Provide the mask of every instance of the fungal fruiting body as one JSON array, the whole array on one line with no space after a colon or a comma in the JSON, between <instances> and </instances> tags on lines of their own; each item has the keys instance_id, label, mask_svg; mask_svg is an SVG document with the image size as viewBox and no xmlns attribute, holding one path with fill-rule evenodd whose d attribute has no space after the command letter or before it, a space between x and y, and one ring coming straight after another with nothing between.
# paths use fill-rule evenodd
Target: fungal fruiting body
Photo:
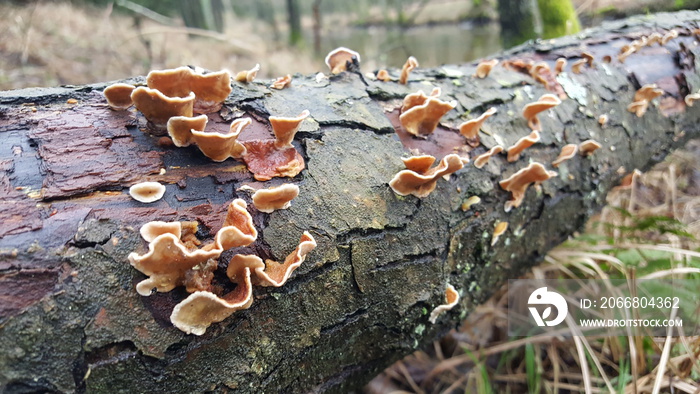
<instances>
[{"instance_id":1,"label":"fungal fruiting body","mask_svg":"<svg viewBox=\"0 0 700 394\"><path fill-rule=\"evenodd\" d=\"M495 107L491 107L479 117L462 123L459 127L460 134L466 138L467 142L470 146L475 147L479 145L480 141L479 135L478 133L485 120L497 112L497 110Z\"/></svg>"},{"instance_id":2,"label":"fungal fruiting body","mask_svg":"<svg viewBox=\"0 0 700 394\"><path fill-rule=\"evenodd\" d=\"M192 130L203 132L208 122L208 118L205 114L200 116L194 117L176 116L169 119L167 123L167 131L174 145L178 147L186 147L193 143L194 139L192 134Z\"/></svg>"},{"instance_id":3,"label":"fungal fruiting body","mask_svg":"<svg viewBox=\"0 0 700 394\"><path fill-rule=\"evenodd\" d=\"M481 168L487 164L491 157L503 151L503 147L499 145L496 145L486 152L478 156L474 160L474 166L477 168Z\"/></svg>"},{"instance_id":4,"label":"fungal fruiting body","mask_svg":"<svg viewBox=\"0 0 700 394\"><path fill-rule=\"evenodd\" d=\"M241 71L236 74L235 80L238 82L247 83L251 83L256 77L260 69L260 65L256 64L252 69L248 70Z\"/></svg>"},{"instance_id":5,"label":"fungal fruiting body","mask_svg":"<svg viewBox=\"0 0 700 394\"><path fill-rule=\"evenodd\" d=\"M566 58L558 58L555 63L555 71L557 75L563 72L563 71L567 64L567 62Z\"/></svg>"},{"instance_id":6,"label":"fungal fruiting body","mask_svg":"<svg viewBox=\"0 0 700 394\"><path fill-rule=\"evenodd\" d=\"M663 89L658 89L655 84L648 84L643 86L635 92L634 101L627 107L628 111L634 113L637 117L641 117L645 114L652 99L656 98L664 93Z\"/></svg>"},{"instance_id":7,"label":"fungal fruiting body","mask_svg":"<svg viewBox=\"0 0 700 394\"><path fill-rule=\"evenodd\" d=\"M252 198L254 206L260 211L266 213L270 213L276 210L282 209L286 209L291 205L291 201L299 195L299 187L293 184L285 184L274 188L257 190L253 195Z\"/></svg>"},{"instance_id":8,"label":"fungal fruiting body","mask_svg":"<svg viewBox=\"0 0 700 394\"><path fill-rule=\"evenodd\" d=\"M430 96L426 96L422 91L405 96L404 102L399 120L405 131L415 136L424 138L428 135L433 133L437 127L442 116L456 107L457 103L455 101L449 102L445 102L437 98L440 94L440 88L435 88Z\"/></svg>"},{"instance_id":9,"label":"fungal fruiting body","mask_svg":"<svg viewBox=\"0 0 700 394\"><path fill-rule=\"evenodd\" d=\"M529 126L532 130L541 131L541 125L537 115L541 112L554 107L561 103L560 99L556 95L550 94L544 94L536 102L528 104L523 108L523 116L527 121Z\"/></svg>"},{"instance_id":10,"label":"fungal fruiting body","mask_svg":"<svg viewBox=\"0 0 700 394\"><path fill-rule=\"evenodd\" d=\"M562 149L558 157L551 163L553 167L557 168L560 164L574 157L578 150L578 145L574 144L566 144Z\"/></svg>"},{"instance_id":11,"label":"fungal fruiting body","mask_svg":"<svg viewBox=\"0 0 700 394\"><path fill-rule=\"evenodd\" d=\"M508 212L513 208L519 207L523 201L528 187L533 183L538 184L558 174L553 171L549 171L540 163L534 162L527 167L520 170L508 178L499 182L499 185L505 190L511 192L511 200L507 201L505 205L505 211Z\"/></svg>"},{"instance_id":12,"label":"fungal fruiting body","mask_svg":"<svg viewBox=\"0 0 700 394\"><path fill-rule=\"evenodd\" d=\"M195 93L190 93L184 97L171 97L167 96L158 90L145 87L138 87L131 92L131 98L135 106L144 116L155 130L165 130L168 121L171 117L178 116L192 117L195 98Z\"/></svg>"},{"instance_id":13,"label":"fungal fruiting body","mask_svg":"<svg viewBox=\"0 0 700 394\"><path fill-rule=\"evenodd\" d=\"M574 74L580 74L582 70L583 65L587 63L587 60L585 59L580 59L571 64L571 69Z\"/></svg>"},{"instance_id":14,"label":"fungal fruiting body","mask_svg":"<svg viewBox=\"0 0 700 394\"><path fill-rule=\"evenodd\" d=\"M403 160L407 169L401 171L395 175L393 179L389 182L390 187L399 195L405 196L410 194L420 198L426 197L435 189L438 178L451 174L464 167L462 160L457 154L451 154L444 157L436 167L430 168L436 158L427 155L414 157Z\"/></svg>"},{"instance_id":15,"label":"fungal fruiting body","mask_svg":"<svg viewBox=\"0 0 700 394\"><path fill-rule=\"evenodd\" d=\"M134 104L131 98L131 94L136 87L132 85L123 83L116 83L105 88L103 92L104 95L107 100L109 107L114 110L125 110Z\"/></svg>"},{"instance_id":16,"label":"fungal fruiting body","mask_svg":"<svg viewBox=\"0 0 700 394\"><path fill-rule=\"evenodd\" d=\"M685 96L684 100L685 104L689 107L692 107L695 101L700 100L700 92L697 93L689 94Z\"/></svg>"},{"instance_id":17,"label":"fungal fruiting body","mask_svg":"<svg viewBox=\"0 0 700 394\"><path fill-rule=\"evenodd\" d=\"M480 203L481 201L480 197L476 196L471 196L462 203L460 207L462 211L466 211L470 209L473 205Z\"/></svg>"},{"instance_id":18,"label":"fungal fruiting body","mask_svg":"<svg viewBox=\"0 0 700 394\"><path fill-rule=\"evenodd\" d=\"M594 140L590 139L583 142L579 145L579 150L583 156L590 156L594 151L602 147L602 145Z\"/></svg>"},{"instance_id":19,"label":"fungal fruiting body","mask_svg":"<svg viewBox=\"0 0 700 394\"><path fill-rule=\"evenodd\" d=\"M236 288L222 297L207 291L198 291L193 293L174 308L170 318L172 323L181 330L189 334L202 335L211 324L222 321L238 310L249 308L253 301L252 292L253 284L278 287L286 283L292 273L305 259L308 253L316 247L316 243L314 239L308 232L304 232L296 249L281 264L268 259L265 263L256 255L234 255L227 268L227 275L231 281L237 284Z\"/></svg>"},{"instance_id":20,"label":"fungal fruiting body","mask_svg":"<svg viewBox=\"0 0 700 394\"><path fill-rule=\"evenodd\" d=\"M405 85L408 81L408 79L410 72L420 65L419 64L416 58L410 55L409 57L403 66L401 72L399 80L399 84Z\"/></svg>"},{"instance_id":21,"label":"fungal fruiting body","mask_svg":"<svg viewBox=\"0 0 700 394\"><path fill-rule=\"evenodd\" d=\"M235 158L240 158L246 154L246 148L237 140L242 130L252 122L250 118L240 118L233 121L230 126L228 133L208 132L195 130L191 130L191 139L198 147L203 154L213 160L219 162L223 161L230 157Z\"/></svg>"},{"instance_id":22,"label":"fungal fruiting body","mask_svg":"<svg viewBox=\"0 0 700 394\"><path fill-rule=\"evenodd\" d=\"M540 141L540 135L538 131L532 131L529 135L521 138L512 146L507 149L507 162L513 162L518 160L522 152L527 148Z\"/></svg>"},{"instance_id":23,"label":"fungal fruiting body","mask_svg":"<svg viewBox=\"0 0 700 394\"><path fill-rule=\"evenodd\" d=\"M194 93L193 112L200 114L211 113L219 110L223 102L232 91L230 74L224 70L205 74L197 72L188 67L180 67L175 69L157 70L150 71L146 78L147 85L150 89L154 89L169 97L177 97L184 98Z\"/></svg>"},{"instance_id":24,"label":"fungal fruiting body","mask_svg":"<svg viewBox=\"0 0 700 394\"><path fill-rule=\"evenodd\" d=\"M275 80L270 86L270 88L276 89L280 90L286 88L291 87L292 78L290 74L288 74Z\"/></svg>"},{"instance_id":25,"label":"fungal fruiting body","mask_svg":"<svg viewBox=\"0 0 700 394\"><path fill-rule=\"evenodd\" d=\"M129 190L129 193L132 198L140 202L145 203L151 203L160 200L163 196L166 190L165 186L157 182L143 182L132 185Z\"/></svg>"},{"instance_id":26,"label":"fungal fruiting body","mask_svg":"<svg viewBox=\"0 0 700 394\"><path fill-rule=\"evenodd\" d=\"M445 295L446 303L438 306L431 313L429 317L430 323L435 324L438 318L441 314L450 310L454 308L458 303L460 298L459 294L453 286L448 284L445 290Z\"/></svg>"},{"instance_id":27,"label":"fungal fruiting body","mask_svg":"<svg viewBox=\"0 0 700 394\"><path fill-rule=\"evenodd\" d=\"M391 80L391 78L387 70L386 69L382 69L376 72L376 79L379 80L386 82L387 82Z\"/></svg>"},{"instance_id":28,"label":"fungal fruiting body","mask_svg":"<svg viewBox=\"0 0 700 394\"><path fill-rule=\"evenodd\" d=\"M492 234L491 246L495 245L500 237L500 236L504 234L508 227L509 222L504 222L500 221L495 224L493 235Z\"/></svg>"},{"instance_id":29,"label":"fungal fruiting body","mask_svg":"<svg viewBox=\"0 0 700 394\"><path fill-rule=\"evenodd\" d=\"M339 47L329 53L325 59L325 63L330 69L332 74L338 74L347 70L348 64L355 64L359 65L361 58L359 53L350 49L343 47Z\"/></svg>"},{"instance_id":30,"label":"fungal fruiting body","mask_svg":"<svg viewBox=\"0 0 700 394\"><path fill-rule=\"evenodd\" d=\"M253 173L256 180L264 181L277 177L293 177L299 174L305 167L304 161L300 154L291 143L300 126L301 122L309 116L309 111L305 110L296 117L287 117L271 116L270 121L275 140L251 140L243 142L246 152L242 158L249 170Z\"/></svg>"},{"instance_id":31,"label":"fungal fruiting body","mask_svg":"<svg viewBox=\"0 0 700 394\"><path fill-rule=\"evenodd\" d=\"M492 59L488 61L483 61L478 64L475 72L473 76L482 79L487 77L493 68L495 66L499 63L499 59Z\"/></svg>"}]
</instances>

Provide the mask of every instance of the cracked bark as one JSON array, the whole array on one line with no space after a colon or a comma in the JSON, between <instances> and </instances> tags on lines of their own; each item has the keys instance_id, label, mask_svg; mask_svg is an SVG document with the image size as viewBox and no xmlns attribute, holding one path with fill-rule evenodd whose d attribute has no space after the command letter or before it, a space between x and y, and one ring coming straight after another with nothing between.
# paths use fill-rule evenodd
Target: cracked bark
<instances>
[{"instance_id":1,"label":"cracked bark","mask_svg":"<svg viewBox=\"0 0 700 394\"><path fill-rule=\"evenodd\" d=\"M210 237L222 222L227 202L250 196L236 190L244 183L259 185L238 161L211 163L195 149L174 149L138 129L146 123L137 113L108 111L100 94L105 84L47 89L31 89L0 93L0 221L0 385L4 391L114 392L149 391L195 392L212 391L270 392L345 391L358 387L388 364L446 332L507 279L516 277L541 259L547 251L581 228L626 170L647 168L699 132L700 110L682 105L683 95L699 89L698 50L692 31L700 18L694 11L615 23L581 35L518 48L500 57L553 61L563 55L573 60L585 49L600 59L642 34L676 28L682 34L663 47L646 48L620 64L616 61L557 79L569 98L541 118L543 126L542 141L527 150L517 163L507 163L501 154L481 170L468 164L425 199L395 196L386 183L403 167L400 157L408 151L394 132L392 111L406 94L440 85L445 99L456 99L460 105L445 117L439 135L449 136L469 111L477 115L493 105L499 112L485 123L481 147L470 153L472 158L499 142L507 147L529 131L520 109L547 91L528 76L498 67L486 80L472 79L475 64L416 70L407 86L372 81L367 88L352 73L317 82L313 77L296 76L291 89L270 92L263 84L237 85L220 113L211 116L209 128L225 130L232 118L249 115L255 121L242 139L270 137L266 119L270 114L295 115L308 107L312 113L294 142L306 158L307 169L293 180L302 190L290 209L267 214L252 211L261 238L246 251L277 260L294 248L302 231L310 230L319 244L292 279L282 288L256 288L253 306L209 328L204 337L186 336L169 323L170 310L186 296L182 289L141 298L133 286L144 277L127 263L127 253L145 248L136 229L149 220L198 220L202 225L201 237ZM566 143L578 143L593 137L605 146L589 158L577 157L559 167L559 176L543 184L541 193L530 189L522 206L507 214L502 209L509 196L496 184L532 160L549 164ZM639 85L655 82L668 93L640 119L625 110ZM166 183L166 198L148 207L132 201L126 193L129 185L148 179ZM433 325L428 323L428 312L442 302L446 282L453 285L463 294L459 305ZM440 145L433 137L419 147L439 156L451 152L455 143ZM496 221L509 221L509 231L492 248L490 235ZM483 202L464 213L460 208L462 201L477 194ZM597 116L606 112L611 120L602 128L597 122Z\"/></svg>"}]
</instances>

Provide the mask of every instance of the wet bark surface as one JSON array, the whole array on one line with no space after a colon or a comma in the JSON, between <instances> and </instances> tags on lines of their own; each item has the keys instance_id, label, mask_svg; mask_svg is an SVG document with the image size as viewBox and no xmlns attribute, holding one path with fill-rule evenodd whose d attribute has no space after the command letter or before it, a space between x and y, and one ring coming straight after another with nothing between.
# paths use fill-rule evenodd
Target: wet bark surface
<instances>
[{"instance_id":1,"label":"wet bark surface","mask_svg":"<svg viewBox=\"0 0 700 394\"><path fill-rule=\"evenodd\" d=\"M507 147L530 132L520 110L548 91L531 76L497 66L486 80L472 78L476 64L414 70L408 84L372 81L366 87L354 73L323 79L296 75L290 90L269 90L265 81L237 85L219 113L210 115L208 130L226 130L232 118L250 116L254 124L241 134L241 140L270 138L269 115L294 116L308 108L311 113L293 143L306 159L306 169L295 178L257 182L239 161L211 162L194 147L176 148L145 132L146 121L134 110L119 112L109 110L101 93L108 84L0 92L0 282L0 385L5 392L163 392L268 392L347 391L360 386L387 365L449 330L509 278L517 277L539 261L547 251L581 229L587 218L603 205L606 193L630 170L647 168L688 139L699 136L700 109L683 104L683 96L699 89L697 30L700 16L694 11L623 21L572 37L515 48L499 58L545 61L552 65L559 56L577 60L585 50L600 59L643 35L675 29L681 34L663 46L645 47L622 63L596 61L595 67L560 75L549 88L568 96L561 105L541 115L542 139L511 164L500 154L480 170L468 164L424 199L397 196L387 184L403 166L401 159L418 150L439 157L455 151L474 157L497 144ZM248 204L261 236L245 251L281 261L296 245L303 230L312 233L319 245L282 288L255 288L253 306L211 326L203 336L185 335L169 323L173 306L187 296L182 289L141 298L133 286L145 277L128 265L127 254L147 250L137 231L147 221L197 220L200 224L199 236L207 240L221 226L228 203L235 198L251 199L241 186L265 187L286 182L296 183L302 191L290 208L264 215ZM563 145L593 138L604 146L590 157L578 156L558 167L558 176L528 191L523 205L506 214L503 208L509 196L497 183L534 160L550 166ZM396 112L405 94L440 86L444 100L457 100L458 106L444 117L439 130L425 141L408 138L397 130ZM482 127L482 146L472 149L455 131L460 122L476 117L493 105L499 110ZM641 119L626 110L637 88L654 82L666 92ZM148 180L166 184L165 199L146 205L132 200L126 191L132 184ZM461 293L460 305L430 325L429 312L444 301L444 288L449 282ZM496 221L509 221L509 230L492 247L491 234ZM472 195L483 201L464 212L460 205ZM224 252L219 271L233 254L242 250ZM601 127L597 116L607 114L610 120Z\"/></svg>"}]
</instances>

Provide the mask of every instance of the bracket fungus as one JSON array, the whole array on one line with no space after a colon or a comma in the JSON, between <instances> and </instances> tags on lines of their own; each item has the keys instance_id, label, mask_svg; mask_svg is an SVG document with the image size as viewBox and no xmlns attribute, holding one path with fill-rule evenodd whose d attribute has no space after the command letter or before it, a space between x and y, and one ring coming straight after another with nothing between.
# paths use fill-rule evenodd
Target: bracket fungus
<instances>
[{"instance_id":1,"label":"bracket fungus","mask_svg":"<svg viewBox=\"0 0 700 394\"><path fill-rule=\"evenodd\" d=\"M252 198L254 206L261 212L268 213L281 209L286 209L291 205L291 201L299 195L299 186L292 184L284 184L277 187L266 189L257 190L253 195Z\"/></svg>"},{"instance_id":2,"label":"bracket fungus","mask_svg":"<svg viewBox=\"0 0 700 394\"><path fill-rule=\"evenodd\" d=\"M634 101L627 107L628 111L634 113L637 117L641 117L645 114L652 99L662 95L665 92L661 89L657 88L657 84L646 84L639 89L635 92Z\"/></svg>"},{"instance_id":3,"label":"bracket fungus","mask_svg":"<svg viewBox=\"0 0 700 394\"><path fill-rule=\"evenodd\" d=\"M223 102L232 91L230 74L224 70L205 74L197 72L188 67L179 67L175 69L157 70L150 71L146 79L149 88L158 90L166 96L183 98L189 96L192 92L195 96L195 100L193 106L193 111L199 114L204 114L218 111L221 107Z\"/></svg>"},{"instance_id":4,"label":"bracket fungus","mask_svg":"<svg viewBox=\"0 0 700 394\"><path fill-rule=\"evenodd\" d=\"M518 160L522 152L534 144L540 141L540 135L538 131L532 131L529 135L521 138L512 146L507 149L507 162L513 162Z\"/></svg>"},{"instance_id":5,"label":"bracket fungus","mask_svg":"<svg viewBox=\"0 0 700 394\"><path fill-rule=\"evenodd\" d=\"M292 78L293 77L289 74L286 75L278 78L270 85L270 89L271 88L279 90L286 88L291 87Z\"/></svg>"},{"instance_id":6,"label":"bracket fungus","mask_svg":"<svg viewBox=\"0 0 700 394\"><path fill-rule=\"evenodd\" d=\"M431 168L435 160L434 157L427 155L408 158L403 158L406 169L401 171L396 174L389 184L393 191L402 196L411 195L421 198L428 196L436 187L437 181L440 177L447 176L463 168L463 160L456 154L451 154L444 157L440 162L438 166Z\"/></svg>"},{"instance_id":7,"label":"bracket fungus","mask_svg":"<svg viewBox=\"0 0 700 394\"><path fill-rule=\"evenodd\" d=\"M567 64L567 62L566 58L558 58L555 63L555 71L557 75L563 72L563 71Z\"/></svg>"},{"instance_id":8,"label":"bracket fungus","mask_svg":"<svg viewBox=\"0 0 700 394\"><path fill-rule=\"evenodd\" d=\"M399 83L404 85L407 84L410 72L420 65L419 64L416 58L410 55L409 57L403 66L400 74Z\"/></svg>"},{"instance_id":9,"label":"bracket fungus","mask_svg":"<svg viewBox=\"0 0 700 394\"><path fill-rule=\"evenodd\" d=\"M249 70L247 70L241 71L236 74L235 79L238 82L245 83L249 83L253 82L256 77L260 69L260 64L256 64L254 67Z\"/></svg>"},{"instance_id":10,"label":"bracket fungus","mask_svg":"<svg viewBox=\"0 0 700 394\"><path fill-rule=\"evenodd\" d=\"M459 294L453 286L448 284L446 287L445 292L446 304L440 305L433 310L429 316L429 320L432 324L436 323L437 319L441 314L450 310L454 308L457 304L460 298Z\"/></svg>"},{"instance_id":11,"label":"bracket fungus","mask_svg":"<svg viewBox=\"0 0 700 394\"><path fill-rule=\"evenodd\" d=\"M359 53L350 49L343 47L339 47L327 54L324 61L331 71L332 74L338 74L348 69L348 64L358 64L362 61Z\"/></svg>"},{"instance_id":12,"label":"bracket fungus","mask_svg":"<svg viewBox=\"0 0 700 394\"><path fill-rule=\"evenodd\" d=\"M495 107L491 107L479 117L475 119L469 120L461 124L459 127L460 134L466 138L467 142L470 146L475 147L479 145L480 141L479 135L478 133L485 120L497 112L497 110Z\"/></svg>"},{"instance_id":13,"label":"bracket fungus","mask_svg":"<svg viewBox=\"0 0 700 394\"><path fill-rule=\"evenodd\" d=\"M380 69L382 70L378 70L376 74L376 79L385 82L391 81L391 78L387 70L385 69Z\"/></svg>"},{"instance_id":14,"label":"bracket fungus","mask_svg":"<svg viewBox=\"0 0 700 394\"><path fill-rule=\"evenodd\" d=\"M408 95L404 98L404 102L399 120L405 131L415 136L423 138L434 132L437 127L442 116L456 107L457 101L445 102L437 98L441 93L440 88L434 88L430 96L426 96L422 91Z\"/></svg>"},{"instance_id":15,"label":"bracket fungus","mask_svg":"<svg viewBox=\"0 0 700 394\"><path fill-rule=\"evenodd\" d=\"M176 147L186 147L192 144L194 141L192 134L192 130L203 132L208 122L208 118L205 114L200 116L194 117L176 116L169 119L167 123L167 131L173 142Z\"/></svg>"},{"instance_id":16,"label":"bracket fungus","mask_svg":"<svg viewBox=\"0 0 700 394\"><path fill-rule=\"evenodd\" d=\"M231 281L237 284L236 288L231 292L221 297L209 291L197 291L175 306L170 319L174 326L189 334L203 335L208 327L213 323L222 321L238 310L246 309L250 307L253 301L252 290L253 283L263 286L282 286L289 278L292 273L305 259L308 253L316 247L316 243L314 239L308 232L304 232L297 247L285 260L282 264L269 260L264 263L257 255L234 255L227 268L227 275Z\"/></svg>"},{"instance_id":17,"label":"bracket fungus","mask_svg":"<svg viewBox=\"0 0 700 394\"><path fill-rule=\"evenodd\" d=\"M502 152L503 151L503 147L499 145L496 145L486 152L478 156L474 160L474 166L479 169L487 164L491 157Z\"/></svg>"},{"instance_id":18,"label":"bracket fungus","mask_svg":"<svg viewBox=\"0 0 700 394\"><path fill-rule=\"evenodd\" d=\"M137 87L131 94L131 98L136 108L141 112L148 121L152 128L157 131L165 130L168 121L171 117L178 116L192 117L195 98L195 94L190 92L186 97L169 97L158 90L145 87Z\"/></svg>"},{"instance_id":19,"label":"bracket fungus","mask_svg":"<svg viewBox=\"0 0 700 394\"><path fill-rule=\"evenodd\" d=\"M556 159L551 163L553 167L557 168L560 164L574 157L578 151L578 145L574 144L566 144L562 149L560 153Z\"/></svg>"},{"instance_id":20,"label":"bracket fungus","mask_svg":"<svg viewBox=\"0 0 700 394\"><path fill-rule=\"evenodd\" d=\"M602 145L596 141L591 139L584 141L580 144L579 145L579 150L583 156L590 156L593 152L602 147Z\"/></svg>"},{"instance_id":21,"label":"bracket fungus","mask_svg":"<svg viewBox=\"0 0 700 394\"><path fill-rule=\"evenodd\" d=\"M481 201L480 197L476 196L472 196L470 197L464 201L462 203L460 207L462 211L466 211L470 209L473 205L480 203Z\"/></svg>"},{"instance_id":22,"label":"bracket fungus","mask_svg":"<svg viewBox=\"0 0 700 394\"><path fill-rule=\"evenodd\" d=\"M482 79L487 77L490 73L493 68L499 63L499 59L490 59L492 60L484 61L480 62L477 66L475 72L473 76Z\"/></svg>"},{"instance_id":23,"label":"bracket fungus","mask_svg":"<svg viewBox=\"0 0 700 394\"><path fill-rule=\"evenodd\" d=\"M114 110L125 110L134 104L131 98L131 94L136 87L132 85L123 83L117 83L109 86L104 89L103 93L107 101L110 108Z\"/></svg>"},{"instance_id":24,"label":"bracket fungus","mask_svg":"<svg viewBox=\"0 0 700 394\"><path fill-rule=\"evenodd\" d=\"M505 205L505 212L509 212L513 208L518 208L522 203L529 185L533 183L538 184L558 174L553 171L548 171L541 163L533 162L528 166L518 171L508 178L499 182L501 188L511 193L511 200L507 201Z\"/></svg>"},{"instance_id":25,"label":"bracket fungus","mask_svg":"<svg viewBox=\"0 0 700 394\"><path fill-rule=\"evenodd\" d=\"M700 92L696 92L698 93L689 94L684 97L684 101L685 103L688 107L692 107L694 104L694 102L700 100Z\"/></svg>"},{"instance_id":26,"label":"bracket fungus","mask_svg":"<svg viewBox=\"0 0 700 394\"><path fill-rule=\"evenodd\" d=\"M143 182L132 185L129 190L129 193L132 198L140 202L145 203L151 203L160 200L163 196L166 190L165 186L157 182Z\"/></svg>"},{"instance_id":27,"label":"bracket fungus","mask_svg":"<svg viewBox=\"0 0 700 394\"><path fill-rule=\"evenodd\" d=\"M231 124L228 133L209 132L194 130L190 130L191 139L198 147L203 154L213 160L219 162L223 161L230 157L235 158L240 158L246 154L246 148L237 140L242 130L253 121L249 118L240 118L234 120Z\"/></svg>"},{"instance_id":28,"label":"bracket fungus","mask_svg":"<svg viewBox=\"0 0 700 394\"><path fill-rule=\"evenodd\" d=\"M291 143L300 126L301 122L309 116L309 110L304 110L300 115L290 118L286 117L270 116L270 121L275 140L251 140L243 142L246 151L242 158L249 170L253 173L256 180L263 181L269 180L275 177L293 177L299 174L305 167L304 159Z\"/></svg>"},{"instance_id":29,"label":"bracket fungus","mask_svg":"<svg viewBox=\"0 0 700 394\"><path fill-rule=\"evenodd\" d=\"M231 248L250 245L257 237L257 231L253 225L252 218L246 209L246 203L240 199L236 199L229 205L227 214L222 227L216 234L214 241L199 248L200 242L195 238L196 226L187 227L188 231L183 231L183 224L179 222L150 222L145 224L140 231L143 238L149 242L148 252L142 255L132 252L128 257L130 264L135 268L149 277L137 284L136 289L140 295L149 296L153 288L160 292L167 292L179 285L183 284L188 271L199 264L205 263L210 259L217 259L222 251Z\"/></svg>"},{"instance_id":30,"label":"bracket fungus","mask_svg":"<svg viewBox=\"0 0 700 394\"><path fill-rule=\"evenodd\" d=\"M582 70L583 65L587 64L587 60L585 59L580 59L571 64L571 69L574 74L579 74L583 71Z\"/></svg>"},{"instance_id":31,"label":"bracket fungus","mask_svg":"<svg viewBox=\"0 0 700 394\"><path fill-rule=\"evenodd\" d=\"M541 125L537 115L541 112L559 105L561 101L555 94L544 94L537 101L526 105L523 109L523 116L527 121L529 126L532 130L541 131Z\"/></svg>"}]
</instances>

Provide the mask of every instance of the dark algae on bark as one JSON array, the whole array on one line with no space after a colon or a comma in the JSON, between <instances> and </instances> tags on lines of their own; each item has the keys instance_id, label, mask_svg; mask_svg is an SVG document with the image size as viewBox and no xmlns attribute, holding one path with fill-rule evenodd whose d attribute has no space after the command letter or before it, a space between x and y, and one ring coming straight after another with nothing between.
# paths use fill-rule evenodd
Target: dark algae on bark
<instances>
[{"instance_id":1,"label":"dark algae on bark","mask_svg":"<svg viewBox=\"0 0 700 394\"><path fill-rule=\"evenodd\" d=\"M577 74L569 70L548 80L549 90L527 73L496 66L486 79L472 78L477 64L413 70L407 84L368 80L367 87L354 72L323 78L295 75L291 88L275 91L262 82L237 84L219 112L208 116L212 128L225 130L234 118L251 117L250 133L240 140L271 138L268 119L272 115L295 116L305 109L311 111L293 143L305 160L306 169L292 179L257 182L240 161L211 162L194 147L176 148L141 130L147 122L136 111L116 112L108 109L101 92L107 84L0 92L0 298L0 384L4 392L345 392L358 387L390 363L447 331L509 278L517 277L577 230L603 204L606 193L628 171L647 168L699 132L700 109L685 106L683 97L700 89L697 11L630 19L565 38L528 44L498 56L503 60L553 63L562 56L572 64L588 51L596 60ZM245 199L259 234L255 243L240 251L280 261L298 244L301 232L309 231L318 244L284 287L256 287L251 307L209 327L203 336L186 335L169 323L173 307L188 295L180 288L142 298L133 287L145 277L128 264L128 254L146 249L137 229L151 220L200 222L198 237L208 241L220 227L230 201ZM549 92L564 97L561 104L539 115L541 140L524 151L516 162L507 163L505 153L495 155L481 170L468 163L426 197L399 196L387 185L413 150L441 157L454 152L473 158L497 145L508 147L531 132L521 108ZM443 117L437 131L425 139L401 136L397 110L406 94L441 88L441 97L458 105ZM565 144L578 144L590 138L603 145L591 156L576 155L556 168L557 176L527 190L522 205L506 213L503 206L511 197L498 183L534 161L549 169ZM287 182L301 189L290 208L266 214L252 208L249 193L240 186L267 187ZM128 187L145 180L162 182L167 188L164 199L146 206L129 198ZM473 149L456 133L459 124L492 108L498 111L482 124L481 145ZM664 91L641 118L626 110L638 89L653 82ZM665 34L673 29L680 34L663 45L644 46L619 63L620 48L655 32ZM444 302L446 284L454 285L461 297L458 306L429 323L430 311ZM492 246L495 223L508 221L508 228ZM463 211L463 203L475 195L482 201ZM224 279L225 263L214 276ZM228 261L234 252L228 251L219 261ZM607 115L608 121L602 126L598 116ZM126 82L142 85L143 77ZM233 289L222 280L225 292Z\"/></svg>"}]
</instances>

